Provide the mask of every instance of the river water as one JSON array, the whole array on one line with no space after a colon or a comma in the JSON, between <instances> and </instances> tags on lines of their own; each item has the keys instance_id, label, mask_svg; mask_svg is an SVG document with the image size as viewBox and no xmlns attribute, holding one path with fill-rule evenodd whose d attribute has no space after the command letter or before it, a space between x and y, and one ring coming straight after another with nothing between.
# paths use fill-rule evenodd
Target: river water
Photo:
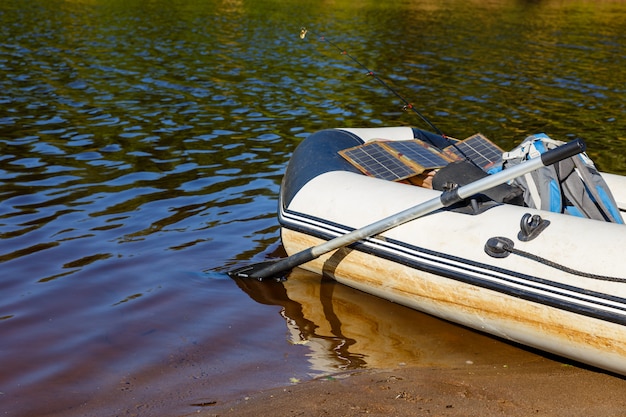
<instances>
[{"instance_id":1,"label":"river water","mask_svg":"<svg viewBox=\"0 0 626 417\"><path fill-rule=\"evenodd\" d=\"M177 415L191 413L255 391L346 371L385 366L463 366L470 363L526 364L549 359L296 270L286 283L252 283L232 280L224 273L235 266L262 260L280 250L276 205L281 177L293 149L306 135L324 128L411 125L428 129L413 113L402 112L402 103L332 45L336 44L380 76L445 133L461 139L479 131L507 150L531 133L544 132L557 139L584 138L590 155L603 171L625 174L626 3L607 1L425 1L167 0L2 0L0 14L0 416ZM304 41L298 36L302 25L310 30Z\"/></svg>"}]
</instances>

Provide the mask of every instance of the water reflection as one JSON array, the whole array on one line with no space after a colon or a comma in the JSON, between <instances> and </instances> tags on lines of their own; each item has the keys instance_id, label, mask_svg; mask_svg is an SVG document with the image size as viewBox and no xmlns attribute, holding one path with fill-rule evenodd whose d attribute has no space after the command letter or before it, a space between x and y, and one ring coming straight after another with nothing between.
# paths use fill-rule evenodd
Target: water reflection
<instances>
[{"instance_id":1,"label":"water reflection","mask_svg":"<svg viewBox=\"0 0 626 417\"><path fill-rule=\"evenodd\" d=\"M343 333L342 322L335 310L334 285L327 282L322 285L316 277L305 277L314 282L317 286L293 286L295 279L284 282L247 280L237 279L237 284L252 298L261 304L278 305L282 307L281 315L285 320L288 332L287 341L292 344L305 346L311 351L308 355L312 371L326 373L335 370L345 370L366 367L367 363L362 353L354 353L357 341ZM297 294L304 289L305 294Z\"/></svg>"},{"instance_id":2,"label":"water reflection","mask_svg":"<svg viewBox=\"0 0 626 417\"><path fill-rule=\"evenodd\" d=\"M472 364L498 366L513 366L546 363L547 359L523 349L364 293L300 269L295 269L289 275L287 280L283 282L236 279L237 285L258 303L279 306L287 329L286 342L306 349L311 372L318 375L360 368L392 368L400 366L425 366L466 367Z\"/></svg>"}]
</instances>

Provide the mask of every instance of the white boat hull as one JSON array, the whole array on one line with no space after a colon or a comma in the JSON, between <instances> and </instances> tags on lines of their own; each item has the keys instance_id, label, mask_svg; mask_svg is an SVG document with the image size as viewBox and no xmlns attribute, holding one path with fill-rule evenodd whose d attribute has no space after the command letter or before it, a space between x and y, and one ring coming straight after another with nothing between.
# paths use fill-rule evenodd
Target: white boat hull
<instances>
[{"instance_id":1,"label":"white boat hull","mask_svg":"<svg viewBox=\"0 0 626 417\"><path fill-rule=\"evenodd\" d=\"M552 265L516 255L496 259L485 252L485 244L491 237L505 237L514 241L515 248L559 263L572 269L609 277L626 276L626 260L622 254L626 243L626 226L503 204L475 216L448 210L441 210L392 229L382 234L330 253L304 265L305 269L331 277L344 284L420 311L512 341L566 357L626 376L626 283L576 275ZM297 189L289 189L290 176L299 171L288 170L283 187L279 216L282 227L282 242L288 254L293 254L433 198L441 192L409 185L378 180L352 171L332 168L297 183ZM551 223L537 238L524 243L517 239L521 218L526 213L537 214ZM626 182L622 176L610 176L606 178L619 204L626 205ZM359 136L407 139L406 127L384 132L359 131Z\"/></svg>"}]
</instances>

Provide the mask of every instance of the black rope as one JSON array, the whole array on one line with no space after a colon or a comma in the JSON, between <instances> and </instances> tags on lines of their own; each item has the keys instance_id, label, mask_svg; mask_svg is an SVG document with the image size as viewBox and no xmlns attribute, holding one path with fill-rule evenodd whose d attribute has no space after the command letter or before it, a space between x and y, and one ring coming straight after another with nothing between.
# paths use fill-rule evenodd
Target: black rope
<instances>
[{"instance_id":1,"label":"black rope","mask_svg":"<svg viewBox=\"0 0 626 417\"><path fill-rule=\"evenodd\" d=\"M620 283L626 283L626 278L621 278L599 275L588 273L570 268L534 254L513 248L508 244L504 243L501 248L509 252L532 260L563 271L572 274L592 279Z\"/></svg>"}]
</instances>

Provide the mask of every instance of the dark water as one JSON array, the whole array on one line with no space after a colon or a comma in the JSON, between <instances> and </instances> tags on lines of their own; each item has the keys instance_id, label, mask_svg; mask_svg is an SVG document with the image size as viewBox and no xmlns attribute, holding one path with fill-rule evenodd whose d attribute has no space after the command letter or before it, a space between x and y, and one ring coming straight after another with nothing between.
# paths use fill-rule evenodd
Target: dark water
<instances>
[{"instance_id":1,"label":"dark water","mask_svg":"<svg viewBox=\"0 0 626 417\"><path fill-rule=\"evenodd\" d=\"M223 273L237 264L261 260L280 247L275 212L280 179L291 152L303 137L325 127L410 125L426 128L414 114L402 112L400 102L328 43L313 35L326 35L393 86L448 135L463 138L480 131L506 149L530 134L544 131L556 139L585 138L591 155L602 170L625 174L626 4L619 2L502 1L348 2L254 1L4 0L0 6L0 387L0 415L168 415L189 413L252 391L345 370L382 366L433 364L444 366L477 361L540 362L540 357L306 274L295 274L288 285L234 282ZM304 41L297 37L302 24L313 32Z\"/></svg>"}]
</instances>

